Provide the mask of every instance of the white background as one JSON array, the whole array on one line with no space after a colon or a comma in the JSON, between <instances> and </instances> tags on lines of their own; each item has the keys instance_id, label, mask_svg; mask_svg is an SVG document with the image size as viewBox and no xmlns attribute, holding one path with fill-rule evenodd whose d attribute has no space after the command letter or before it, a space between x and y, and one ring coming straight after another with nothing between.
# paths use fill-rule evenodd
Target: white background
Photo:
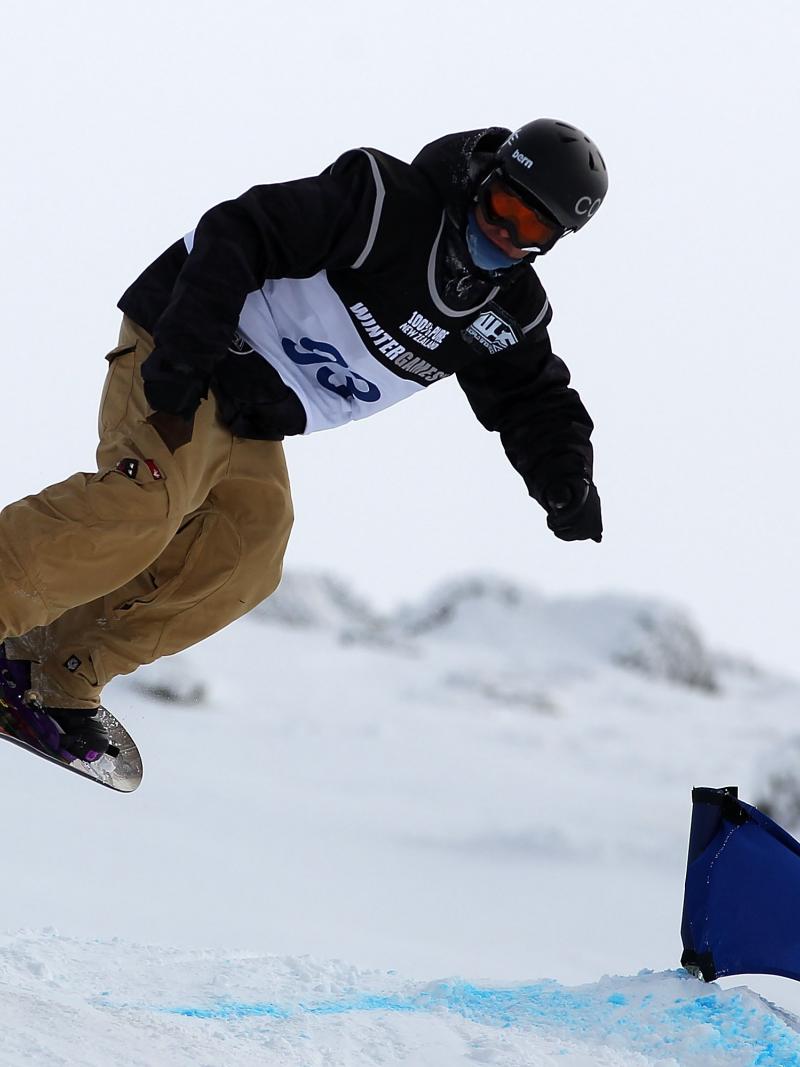
<instances>
[{"instance_id":1,"label":"white background","mask_svg":"<svg viewBox=\"0 0 800 1067\"><path fill-rule=\"evenodd\" d=\"M796 586L796 285L798 136L796 114L800 10L794 2L602 3L357 2L280 4L240 0L47 2L6 0L0 42L0 90L3 102L0 335L3 349L3 503L93 464L96 405L105 368L102 356L116 342L118 295L154 256L194 225L206 207L258 183L316 173L347 147L370 144L409 160L425 142L447 132L549 116L579 124L599 143L611 173L611 193L593 224L541 262L541 274L556 312L551 334L595 420L596 470L608 532L602 546L556 542L493 438L478 427L455 383L442 384L372 421L288 445L298 516L289 564L328 566L385 606L456 570L492 569L553 592L625 589L665 595L688 605L714 641L785 667L793 666Z\"/></svg>"}]
</instances>

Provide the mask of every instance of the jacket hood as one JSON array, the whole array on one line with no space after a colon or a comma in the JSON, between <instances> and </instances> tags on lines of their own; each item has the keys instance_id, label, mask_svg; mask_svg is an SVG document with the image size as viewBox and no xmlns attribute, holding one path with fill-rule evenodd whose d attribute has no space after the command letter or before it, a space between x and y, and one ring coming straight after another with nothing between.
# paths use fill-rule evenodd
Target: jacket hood
<instances>
[{"instance_id":1,"label":"jacket hood","mask_svg":"<svg viewBox=\"0 0 800 1067\"><path fill-rule=\"evenodd\" d=\"M446 221L437 261L437 275L440 286L451 306L467 306L485 298L494 286L505 288L514 283L530 266L532 257L527 257L504 271L487 272L476 266L469 255L465 235L468 209L477 183L489 169L496 150L512 131L502 127L490 127L477 130L447 135L425 145L412 161L413 166L424 173L441 197L445 209Z\"/></svg>"},{"instance_id":2,"label":"jacket hood","mask_svg":"<svg viewBox=\"0 0 800 1067\"><path fill-rule=\"evenodd\" d=\"M424 146L412 161L412 165L424 173L439 192L446 205L458 215L465 210L468 199L476 180L485 170L494 152L510 134L510 130L500 127L490 127L482 129L446 135Z\"/></svg>"}]
</instances>

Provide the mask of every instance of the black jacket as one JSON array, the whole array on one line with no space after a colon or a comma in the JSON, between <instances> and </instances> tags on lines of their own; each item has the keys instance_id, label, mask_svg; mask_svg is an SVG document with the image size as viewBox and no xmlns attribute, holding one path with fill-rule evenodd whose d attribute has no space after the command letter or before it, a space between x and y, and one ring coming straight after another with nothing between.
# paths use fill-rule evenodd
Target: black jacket
<instances>
[{"instance_id":1,"label":"black jacket","mask_svg":"<svg viewBox=\"0 0 800 1067\"><path fill-rule=\"evenodd\" d=\"M370 148L348 151L318 177L258 187L205 213L194 232L165 251L121 297L119 308L155 336L155 358L180 365L217 396L221 418L240 436L269 439L331 427L376 412L453 373L482 425L500 434L507 455L535 498L543 503L546 485L566 473L592 477L591 420L573 388L566 365L552 352L546 328L552 314L539 278L526 261L494 278L477 275L467 259L462 234L476 164L509 132L495 128L447 136L426 147L410 165Z\"/></svg>"}]
</instances>

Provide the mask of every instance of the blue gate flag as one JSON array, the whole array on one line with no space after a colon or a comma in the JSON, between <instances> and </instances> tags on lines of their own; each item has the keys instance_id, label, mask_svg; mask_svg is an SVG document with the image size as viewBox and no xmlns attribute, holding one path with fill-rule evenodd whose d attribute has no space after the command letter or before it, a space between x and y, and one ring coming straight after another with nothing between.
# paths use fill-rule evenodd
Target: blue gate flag
<instances>
[{"instance_id":1,"label":"blue gate flag","mask_svg":"<svg viewBox=\"0 0 800 1067\"><path fill-rule=\"evenodd\" d=\"M686 969L708 981L727 975L752 974L772 974L800 980L800 843L759 810L739 800L736 786L719 789L695 788L692 792L693 804L681 932L684 950L681 962Z\"/></svg>"}]
</instances>

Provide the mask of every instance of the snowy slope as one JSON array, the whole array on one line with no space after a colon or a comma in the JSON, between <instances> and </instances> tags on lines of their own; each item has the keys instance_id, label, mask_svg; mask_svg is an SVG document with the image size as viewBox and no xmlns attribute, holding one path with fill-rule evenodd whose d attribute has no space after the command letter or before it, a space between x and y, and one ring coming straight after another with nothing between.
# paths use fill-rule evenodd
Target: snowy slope
<instances>
[{"instance_id":1,"label":"snowy slope","mask_svg":"<svg viewBox=\"0 0 800 1067\"><path fill-rule=\"evenodd\" d=\"M747 1042L761 1043L759 1064L794 1063L793 1026L751 996L678 978L679 923L692 785L740 784L745 800L764 790L771 754L796 739L800 686L712 652L687 618L672 606L619 598L557 602L485 577L452 584L390 619L380 619L333 580L291 575L274 602L199 647L109 686L107 701L139 740L147 770L139 792L121 798L0 745L1 772L7 803L2 969L5 1064L54 1063L437 1063L580 1064L669 1063L667 1035L675 1042L707 1036L704 1060L671 1051L675 1063L750 1063ZM795 985L784 980L748 979L746 984L795 1012L800 1009ZM119 1027L128 1058L102 1059ZM637 975L644 967L658 973L597 984L603 974ZM90 1050L80 1039L87 1026L103 1038ZM64 1050L78 1041L83 1061ZM183 1016L163 1008L210 1012Z\"/></svg>"}]
</instances>

